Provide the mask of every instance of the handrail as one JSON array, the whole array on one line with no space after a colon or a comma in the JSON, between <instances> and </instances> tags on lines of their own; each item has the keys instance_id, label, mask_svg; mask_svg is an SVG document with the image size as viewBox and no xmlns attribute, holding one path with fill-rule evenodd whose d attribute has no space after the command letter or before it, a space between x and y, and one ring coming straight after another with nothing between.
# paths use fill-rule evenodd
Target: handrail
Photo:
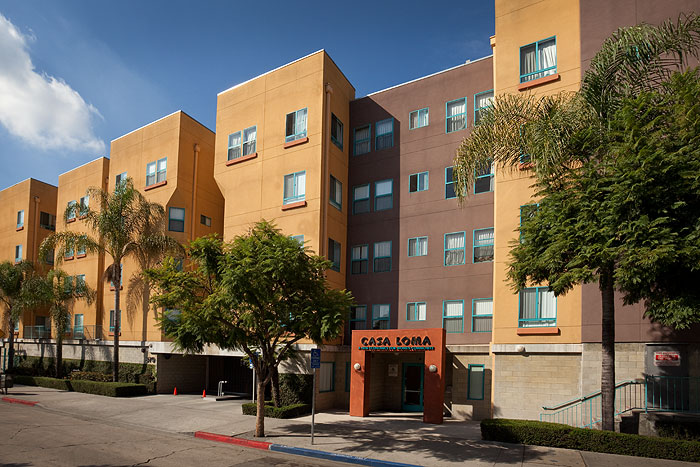
<instances>
[{"instance_id":1,"label":"handrail","mask_svg":"<svg viewBox=\"0 0 700 467\"><path fill-rule=\"evenodd\" d=\"M597 396L601 395L601 391L599 389L598 391L570 400L555 406L542 406L542 410L556 410L578 402L582 402ZM642 383L645 381L642 379L638 379L634 380L626 380L615 384L615 389L626 385L638 383Z\"/></svg>"}]
</instances>

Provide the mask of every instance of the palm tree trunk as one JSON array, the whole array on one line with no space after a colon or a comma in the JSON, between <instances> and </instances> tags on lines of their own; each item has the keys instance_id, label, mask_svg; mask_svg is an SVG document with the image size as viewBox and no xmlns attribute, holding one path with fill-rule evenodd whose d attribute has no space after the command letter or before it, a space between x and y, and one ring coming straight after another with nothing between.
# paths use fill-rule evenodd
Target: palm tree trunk
<instances>
[{"instance_id":1,"label":"palm tree trunk","mask_svg":"<svg viewBox=\"0 0 700 467\"><path fill-rule=\"evenodd\" d=\"M115 277L113 282L115 291L114 301L115 303L114 313L113 354L113 382L119 382L119 353L120 321L120 297L121 279L122 273L120 263L115 266L116 272Z\"/></svg>"},{"instance_id":2,"label":"palm tree trunk","mask_svg":"<svg viewBox=\"0 0 700 467\"><path fill-rule=\"evenodd\" d=\"M13 369L15 349L14 348L14 330L15 324L14 320L10 317L9 324L8 357L7 369L8 371Z\"/></svg>"},{"instance_id":3,"label":"palm tree trunk","mask_svg":"<svg viewBox=\"0 0 700 467\"><path fill-rule=\"evenodd\" d=\"M255 437L265 437L264 422L264 414L265 392L265 388L268 378L264 377L260 377L257 382L257 399L256 416Z\"/></svg>"},{"instance_id":4,"label":"palm tree trunk","mask_svg":"<svg viewBox=\"0 0 700 467\"><path fill-rule=\"evenodd\" d=\"M614 411L615 389L615 321L613 270L611 266L603 269L601 273L599 282L602 298L602 358L601 391L602 407L601 411L602 419L602 430L614 431Z\"/></svg>"},{"instance_id":5,"label":"palm tree trunk","mask_svg":"<svg viewBox=\"0 0 700 467\"><path fill-rule=\"evenodd\" d=\"M281 407L280 393L279 371L277 366L273 366L271 370L272 395L272 396L275 407Z\"/></svg>"},{"instance_id":6,"label":"palm tree trunk","mask_svg":"<svg viewBox=\"0 0 700 467\"><path fill-rule=\"evenodd\" d=\"M60 379L63 377L62 358L63 333L63 331L57 328L56 351L56 378Z\"/></svg>"}]
</instances>

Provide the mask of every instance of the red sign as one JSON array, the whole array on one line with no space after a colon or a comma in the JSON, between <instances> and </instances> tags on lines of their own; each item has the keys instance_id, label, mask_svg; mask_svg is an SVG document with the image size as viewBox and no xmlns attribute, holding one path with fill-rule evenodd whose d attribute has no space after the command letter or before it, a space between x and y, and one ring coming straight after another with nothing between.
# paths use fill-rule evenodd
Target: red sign
<instances>
[{"instance_id":1,"label":"red sign","mask_svg":"<svg viewBox=\"0 0 700 467\"><path fill-rule=\"evenodd\" d=\"M680 366L681 362L680 355L678 352L668 351L662 351L658 352L654 352L654 366Z\"/></svg>"}]
</instances>

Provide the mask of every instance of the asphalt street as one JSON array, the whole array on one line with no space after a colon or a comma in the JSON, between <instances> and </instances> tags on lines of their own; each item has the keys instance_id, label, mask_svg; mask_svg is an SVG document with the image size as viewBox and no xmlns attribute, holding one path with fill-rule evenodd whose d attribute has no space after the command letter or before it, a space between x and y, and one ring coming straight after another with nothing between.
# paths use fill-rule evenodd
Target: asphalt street
<instances>
[{"instance_id":1,"label":"asphalt street","mask_svg":"<svg viewBox=\"0 0 700 467\"><path fill-rule=\"evenodd\" d=\"M315 461L311 459L196 439L190 436L152 430L111 421L107 422L74 414L56 413L40 407L32 407L0 402L0 467L57 466L168 466L279 466L283 467L310 466L335 466L348 465L326 461Z\"/></svg>"}]
</instances>

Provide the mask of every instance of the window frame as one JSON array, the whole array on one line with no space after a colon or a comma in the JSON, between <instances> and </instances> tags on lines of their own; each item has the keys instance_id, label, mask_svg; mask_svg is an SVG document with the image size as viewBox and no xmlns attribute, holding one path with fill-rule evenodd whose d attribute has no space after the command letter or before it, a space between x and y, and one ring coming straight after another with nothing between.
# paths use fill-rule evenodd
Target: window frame
<instances>
[{"instance_id":1,"label":"window frame","mask_svg":"<svg viewBox=\"0 0 700 467\"><path fill-rule=\"evenodd\" d=\"M356 207L356 202L361 201L367 201L371 199L371 182L366 184L357 185L352 187L352 196L353 198L352 203L353 211L353 215L358 214L362 214L371 212L371 202L367 202L367 211L357 212ZM355 190L362 187L367 187L367 198L355 198Z\"/></svg>"},{"instance_id":2,"label":"window frame","mask_svg":"<svg viewBox=\"0 0 700 467\"><path fill-rule=\"evenodd\" d=\"M389 240L390 241L381 241L373 243L373 268L372 273L384 273L392 271L393 263L392 252L393 254L393 241ZM389 243L389 256L376 256L375 253L376 250L375 245L384 243ZM385 271L377 271L376 264L376 259L385 259L389 257L389 269Z\"/></svg>"},{"instance_id":3,"label":"window frame","mask_svg":"<svg viewBox=\"0 0 700 467\"><path fill-rule=\"evenodd\" d=\"M330 204L342 212L342 182L341 182L331 174L330 175L329 200ZM340 189L340 199L335 201L334 196L337 192L337 189L336 185L339 185Z\"/></svg>"},{"instance_id":4,"label":"window frame","mask_svg":"<svg viewBox=\"0 0 700 467\"><path fill-rule=\"evenodd\" d=\"M493 297L489 298L476 298L472 299L472 309L471 330L472 333L483 333L492 332L493 328ZM492 305L491 315L475 315L475 306L477 302L482 302L485 301L490 301ZM491 330L487 331L474 331L475 327L474 325L476 318L483 318L486 317L491 317Z\"/></svg>"},{"instance_id":5,"label":"window frame","mask_svg":"<svg viewBox=\"0 0 700 467\"><path fill-rule=\"evenodd\" d=\"M115 188L121 185L126 182L127 176L127 171L125 171L115 176Z\"/></svg>"},{"instance_id":6,"label":"window frame","mask_svg":"<svg viewBox=\"0 0 700 467\"><path fill-rule=\"evenodd\" d=\"M429 107L419 109L409 112L409 130L412 130L422 128L429 126ZM411 126L411 117L413 114L417 114L417 121L419 125L414 127ZM422 112L425 111L426 115L426 122L424 125L420 125L421 118L421 112Z\"/></svg>"},{"instance_id":7,"label":"window frame","mask_svg":"<svg viewBox=\"0 0 700 467\"><path fill-rule=\"evenodd\" d=\"M15 246L15 257L14 259L15 263L21 262L22 261L23 251L23 244L19 244Z\"/></svg>"},{"instance_id":8,"label":"window frame","mask_svg":"<svg viewBox=\"0 0 700 467\"><path fill-rule=\"evenodd\" d=\"M244 157L256 154L257 150L257 125L253 125L242 130L241 135L241 157ZM244 138L246 137L246 133L250 131L250 130L254 130L255 134L255 138L252 141L252 151L248 152L246 150L246 144L250 148L251 141L248 141Z\"/></svg>"},{"instance_id":9,"label":"window frame","mask_svg":"<svg viewBox=\"0 0 700 467\"><path fill-rule=\"evenodd\" d=\"M67 222L71 222L75 220L77 216L74 208L72 207L77 205L77 201L75 200L70 200L67 205L67 209L70 209L67 218Z\"/></svg>"},{"instance_id":10,"label":"window frame","mask_svg":"<svg viewBox=\"0 0 700 467\"><path fill-rule=\"evenodd\" d=\"M461 98L450 100L445 103L445 133L448 134L464 130L468 127L467 108L467 96ZM453 115L448 117L448 105L459 101L464 101L464 112L459 114ZM453 130L449 130L449 126L450 120L460 116L464 116L464 126L461 128Z\"/></svg>"},{"instance_id":11,"label":"window frame","mask_svg":"<svg viewBox=\"0 0 700 467\"><path fill-rule=\"evenodd\" d=\"M445 329L446 333L452 333L457 334L464 333L464 299L458 300L443 300L442 315L442 328ZM446 306L449 303L457 303L461 303L462 308L461 321L462 325L461 327L461 331L457 332L453 332L449 331L445 328L445 319L457 319L457 316L445 316Z\"/></svg>"},{"instance_id":12,"label":"window frame","mask_svg":"<svg viewBox=\"0 0 700 467\"><path fill-rule=\"evenodd\" d=\"M449 197L447 195L448 186L454 186L456 182L454 179L454 166L449 166L445 168L445 199L456 199L457 197L456 191L453 187L453 191L455 192L455 196ZM448 182L448 170L452 168L452 181Z\"/></svg>"},{"instance_id":13,"label":"window frame","mask_svg":"<svg viewBox=\"0 0 700 467\"><path fill-rule=\"evenodd\" d=\"M306 173L306 170L300 171L284 175L283 180L283 204L285 205L306 200L305 199L305 195L306 179L305 177ZM293 176L293 195L290 197L285 196L284 189L285 191L286 185L284 182L288 176ZM303 174L305 179L304 190L304 194L298 194L298 179L301 174Z\"/></svg>"},{"instance_id":14,"label":"window frame","mask_svg":"<svg viewBox=\"0 0 700 467\"><path fill-rule=\"evenodd\" d=\"M304 107L295 111L287 113L285 117L285 143L293 142L304 138L308 136L308 107ZM298 116L300 112L304 112L307 118L305 127L302 131L297 133L296 130ZM294 115L294 133L288 136L286 126L287 124L287 120L290 115Z\"/></svg>"},{"instance_id":15,"label":"window frame","mask_svg":"<svg viewBox=\"0 0 700 467\"><path fill-rule=\"evenodd\" d=\"M477 169L475 169L475 181L473 191L474 194L480 194L493 192L494 176L493 161L491 161L490 166L489 173L485 175L478 175ZM481 191L477 192L477 182L481 179L486 179L486 178L490 179L489 190L485 191Z\"/></svg>"},{"instance_id":16,"label":"window frame","mask_svg":"<svg viewBox=\"0 0 700 467\"><path fill-rule=\"evenodd\" d=\"M474 115L473 120L475 127L480 119L480 114L482 110L488 109L489 106L483 107L477 107L478 97L484 94L490 93L494 95L494 89L484 91L474 94L473 98L474 100ZM496 96L492 95L492 99Z\"/></svg>"},{"instance_id":17,"label":"window frame","mask_svg":"<svg viewBox=\"0 0 700 467\"><path fill-rule=\"evenodd\" d=\"M458 231L454 232L449 232L444 234L443 241L443 266L447 267L452 266L457 266L466 264L466 231ZM455 251L460 250L458 249L462 249L464 258L463 262L455 264L446 264L446 257L445 253L448 251ZM464 246L459 248L447 248L446 241L447 235L452 235L455 234L462 234L464 241L463 240Z\"/></svg>"},{"instance_id":18,"label":"window frame","mask_svg":"<svg viewBox=\"0 0 700 467\"><path fill-rule=\"evenodd\" d=\"M333 263L330 269L331 269L337 272L341 272L341 267L342 247L341 243L336 241L329 237L328 240L328 246L329 260ZM337 249L337 257L336 254L336 247Z\"/></svg>"},{"instance_id":19,"label":"window frame","mask_svg":"<svg viewBox=\"0 0 700 467\"><path fill-rule=\"evenodd\" d=\"M406 321L410 322L425 321L427 320L427 302L423 301L418 301L420 302L407 302L406 307ZM424 305L425 307L425 318L421 319L418 318L414 319L410 319L409 307L410 305L414 305L414 316L418 316L417 310L417 306L420 305Z\"/></svg>"},{"instance_id":20,"label":"window frame","mask_svg":"<svg viewBox=\"0 0 700 467\"><path fill-rule=\"evenodd\" d=\"M211 221L212 221L211 217L209 217L203 214L200 214L200 224L205 226L207 227L211 227Z\"/></svg>"},{"instance_id":21,"label":"window frame","mask_svg":"<svg viewBox=\"0 0 700 467\"><path fill-rule=\"evenodd\" d=\"M549 290L549 286L539 286L537 287L528 287L521 289L518 295L518 329L543 328L554 328L557 326L558 312L557 296L554 296L554 318L541 318L540 295L540 290L543 289ZM522 304L522 292L525 290L530 290L535 288L536 292L536 299L535 303L536 313L536 318L521 318ZM523 322L527 322L529 321L533 322L537 321L550 323L549 324L536 326L522 326Z\"/></svg>"},{"instance_id":22,"label":"window frame","mask_svg":"<svg viewBox=\"0 0 700 467\"><path fill-rule=\"evenodd\" d=\"M554 35L537 41L520 46L518 58L519 68L519 79L520 84L531 82L541 78L527 79L523 80L523 78L554 69L554 72L550 75L544 75L540 78L553 75L557 73L558 61L558 49L555 58L555 62L554 66L544 69L540 69L540 43L548 41L553 39L554 41L555 47L557 47L557 42L556 35ZM522 50L533 45L535 46L536 62L536 70L524 75L522 71Z\"/></svg>"},{"instance_id":23,"label":"window frame","mask_svg":"<svg viewBox=\"0 0 700 467\"><path fill-rule=\"evenodd\" d=\"M372 124L371 123L364 125L360 126L353 129L353 156L357 156L369 153L372 151ZM368 138L364 139L358 141L356 137L357 131L368 127ZM358 143L363 143L365 142L369 142L367 151L359 153L357 151L357 147Z\"/></svg>"},{"instance_id":24,"label":"window frame","mask_svg":"<svg viewBox=\"0 0 700 467\"><path fill-rule=\"evenodd\" d=\"M357 245L353 245L351 248L351 275L357 275L368 274L369 270L368 261L369 263L369 244L361 244ZM354 252L356 248L360 248L365 247L367 252L365 257L356 259L354 257ZM357 263L363 264L361 263L365 261L365 272L354 272L354 264ZM360 271L362 271L362 264L360 267Z\"/></svg>"},{"instance_id":25,"label":"window frame","mask_svg":"<svg viewBox=\"0 0 700 467\"><path fill-rule=\"evenodd\" d=\"M380 304L376 304L372 305L372 313L371 330L390 329L391 323L390 324L391 312L391 304L382 303ZM381 317L375 318L375 309L379 311L382 306L388 307L388 315L385 317ZM387 323L387 328L375 328L375 322L384 322L385 320ZM376 316L380 316L379 314Z\"/></svg>"},{"instance_id":26,"label":"window frame","mask_svg":"<svg viewBox=\"0 0 700 467\"><path fill-rule=\"evenodd\" d=\"M300 235L293 235L289 236L289 238L295 240L302 246L304 245L304 235L302 234L298 234Z\"/></svg>"},{"instance_id":27,"label":"window frame","mask_svg":"<svg viewBox=\"0 0 700 467\"><path fill-rule=\"evenodd\" d=\"M473 229L472 250L472 260L473 264L483 263L488 262L492 262L495 260L493 259L480 261L476 261L475 252L478 247L490 246L494 248L494 254L495 252L495 231L494 227L489 227L485 228ZM493 233L493 243L489 244L483 244L476 246L476 233L480 231L484 231L485 230L491 230Z\"/></svg>"},{"instance_id":28,"label":"window frame","mask_svg":"<svg viewBox=\"0 0 700 467\"><path fill-rule=\"evenodd\" d=\"M86 254L86 250L84 244L83 247L76 247L75 251L75 255L78 257L85 256ZM85 236L81 234L81 238L85 238ZM83 249L78 249L81 248Z\"/></svg>"},{"instance_id":29,"label":"window frame","mask_svg":"<svg viewBox=\"0 0 700 467\"><path fill-rule=\"evenodd\" d=\"M356 305L350 307L350 312L349 327L350 331L357 330L367 330L367 305ZM364 319L359 319L355 318L353 314L353 308L360 308L364 309ZM363 327L358 329L354 329L352 323L357 323L355 322L359 322L363 323Z\"/></svg>"},{"instance_id":30,"label":"window frame","mask_svg":"<svg viewBox=\"0 0 700 467\"><path fill-rule=\"evenodd\" d=\"M320 362L319 375L319 393L335 392L335 362ZM331 377L330 379L331 385L330 389L322 389L321 384L323 381L321 377L321 372L324 366L325 365L331 365Z\"/></svg>"},{"instance_id":31,"label":"window frame","mask_svg":"<svg viewBox=\"0 0 700 467\"><path fill-rule=\"evenodd\" d=\"M15 228L20 229L24 227L25 219L25 212L22 208L22 210L17 211L17 224Z\"/></svg>"},{"instance_id":32,"label":"window frame","mask_svg":"<svg viewBox=\"0 0 700 467\"><path fill-rule=\"evenodd\" d=\"M429 171L424 171L416 173L409 175L409 193L416 193L429 190ZM416 190L411 190L412 185L411 178L415 176L416 178ZM425 176L424 183L424 187L422 190L420 187L421 176Z\"/></svg>"},{"instance_id":33,"label":"window frame","mask_svg":"<svg viewBox=\"0 0 700 467\"><path fill-rule=\"evenodd\" d=\"M386 179L382 180L374 181L374 194L375 192L374 201L374 211L377 212L382 211L389 210L393 209L393 179ZM387 181L391 183L391 193L382 195L377 195L377 185L380 183L387 182ZM377 200L380 198L391 198L391 206L386 208L378 209L377 206Z\"/></svg>"},{"instance_id":34,"label":"window frame","mask_svg":"<svg viewBox=\"0 0 700 467\"><path fill-rule=\"evenodd\" d=\"M381 120L375 123L375 151L389 149L394 147L394 119L395 118L391 117L386 119ZM377 128L379 125L389 121L391 121L391 132L383 133L381 135L377 133ZM391 143L389 146L378 148L377 142L379 138L387 135L391 135Z\"/></svg>"},{"instance_id":35,"label":"window frame","mask_svg":"<svg viewBox=\"0 0 700 467\"><path fill-rule=\"evenodd\" d=\"M168 207L168 231L175 232L185 232L186 218L186 209L178 207ZM174 210L178 210L182 211L183 216L183 220L177 219L173 219L172 214ZM178 230L171 228L171 222L173 221L178 222L182 222L182 230Z\"/></svg>"},{"instance_id":36,"label":"window frame","mask_svg":"<svg viewBox=\"0 0 700 467\"><path fill-rule=\"evenodd\" d=\"M242 153L243 149L242 148L243 144L242 137L242 132L243 131L239 130L228 135L227 148L227 161L235 160L242 157ZM238 141L239 141L238 145L232 145L232 140L235 135L238 135ZM231 151L237 149L238 149L238 156L232 157Z\"/></svg>"},{"instance_id":37,"label":"window frame","mask_svg":"<svg viewBox=\"0 0 700 467\"><path fill-rule=\"evenodd\" d=\"M114 309L110 309L109 328L109 333L114 333L115 331L115 311ZM118 311L119 315L118 315L120 323L118 332L121 334L121 327L122 323L121 314L121 310Z\"/></svg>"},{"instance_id":38,"label":"window frame","mask_svg":"<svg viewBox=\"0 0 700 467\"><path fill-rule=\"evenodd\" d=\"M333 113L331 113L331 127L330 131L331 135L331 140L342 152L343 148L343 130L344 126L341 120ZM336 123L339 128L340 138L339 140L333 136L333 130Z\"/></svg>"},{"instance_id":39,"label":"window frame","mask_svg":"<svg viewBox=\"0 0 700 467\"><path fill-rule=\"evenodd\" d=\"M467 400L485 400L485 389L486 369L484 364L468 364L467 373L468 378L467 379ZM472 368L477 368L477 367L482 369L481 394L481 398L471 397L470 391L471 385L472 372Z\"/></svg>"},{"instance_id":40,"label":"window frame","mask_svg":"<svg viewBox=\"0 0 700 467\"><path fill-rule=\"evenodd\" d=\"M427 256L428 254L428 236L422 236L418 237L413 237L408 239L407 246L407 253L408 257L418 257ZM416 242L416 248L418 245L418 240L422 240L425 239L426 245L426 253L423 255L419 255L417 254L411 255L411 247L410 249L411 240L415 240Z\"/></svg>"}]
</instances>

